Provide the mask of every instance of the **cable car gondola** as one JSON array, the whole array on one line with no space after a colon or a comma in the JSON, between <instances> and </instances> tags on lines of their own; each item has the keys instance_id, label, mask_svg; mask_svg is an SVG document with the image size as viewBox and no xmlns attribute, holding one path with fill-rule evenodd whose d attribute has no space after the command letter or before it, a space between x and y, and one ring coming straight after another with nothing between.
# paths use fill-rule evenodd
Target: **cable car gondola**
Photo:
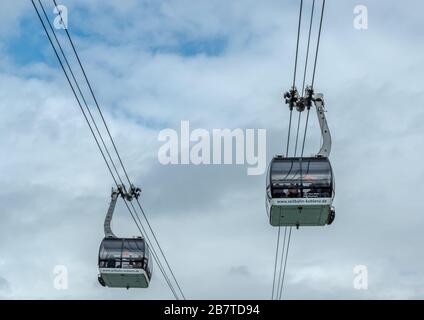
<instances>
[{"instance_id":1,"label":"cable car gondola","mask_svg":"<svg viewBox=\"0 0 424 320\"><path fill-rule=\"evenodd\" d=\"M266 202L267 212L272 226L321 226L332 223L335 217L335 210L332 204L335 193L334 177L330 161L328 157L331 149L331 137L324 113L324 104L322 94L315 94L312 100L316 107L323 139L323 143L319 152L315 157L285 157L279 154L273 158L268 168L266 191Z\"/></svg>"},{"instance_id":2,"label":"cable car gondola","mask_svg":"<svg viewBox=\"0 0 424 320\"><path fill-rule=\"evenodd\" d=\"M275 156L271 162L268 172L267 183L267 195L269 210L270 224L274 226L319 226L330 224L334 218L334 214L331 206L334 195L334 185L332 169L328 158L311 157L305 158L285 158L281 156Z\"/></svg>"},{"instance_id":3,"label":"cable car gondola","mask_svg":"<svg viewBox=\"0 0 424 320\"><path fill-rule=\"evenodd\" d=\"M106 217L104 225L105 236L100 245L98 262L99 272L98 281L103 286L114 288L148 288L152 274L152 269L149 248L144 238L140 237L130 238L119 238L114 235L111 229L111 222L116 203L119 196L125 197L126 200L131 201L133 197L138 197L139 190L132 187L129 193L125 192L124 186L119 186L118 189L112 189L112 199Z\"/></svg>"}]
</instances>

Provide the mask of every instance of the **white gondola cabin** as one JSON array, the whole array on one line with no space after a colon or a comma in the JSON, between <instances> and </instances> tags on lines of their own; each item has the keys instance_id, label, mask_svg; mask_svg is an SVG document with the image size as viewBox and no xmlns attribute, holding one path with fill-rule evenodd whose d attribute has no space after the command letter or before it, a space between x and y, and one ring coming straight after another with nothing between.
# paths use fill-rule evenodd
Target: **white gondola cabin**
<instances>
[{"instance_id":1,"label":"white gondola cabin","mask_svg":"<svg viewBox=\"0 0 424 320\"><path fill-rule=\"evenodd\" d=\"M114 288L148 288L152 275L152 262L150 258L149 248L144 238L140 237L134 238L119 238L111 231L111 223L117 200L120 195L127 201L131 201L139 196L140 189L132 187L128 193L122 185L116 189L112 189L111 200L104 224L104 230L105 236L101 243L99 251L98 264L99 271L98 280L102 286Z\"/></svg>"},{"instance_id":2,"label":"white gondola cabin","mask_svg":"<svg viewBox=\"0 0 424 320\"><path fill-rule=\"evenodd\" d=\"M281 156L276 156L272 160L268 169L266 193L268 215L272 226L322 226L331 223L334 219L334 209L332 206L334 195L334 182L332 169L328 158L315 157L305 158L285 158Z\"/></svg>"},{"instance_id":3,"label":"white gondola cabin","mask_svg":"<svg viewBox=\"0 0 424 320\"><path fill-rule=\"evenodd\" d=\"M297 106L300 113L307 106L309 110L313 101L316 109L322 137L322 145L316 156L308 157L293 157L275 156L268 167L266 190L266 207L271 226L322 226L332 223L335 218L335 210L332 205L335 194L335 188L333 171L330 163L329 156L331 149L331 137L325 114L323 94L313 94L312 88L308 86L306 97L303 101L310 101L305 104L297 101L297 92L295 88L285 95L290 107ZM296 99L289 99L294 96Z\"/></svg>"},{"instance_id":4,"label":"white gondola cabin","mask_svg":"<svg viewBox=\"0 0 424 320\"><path fill-rule=\"evenodd\" d=\"M104 238L100 246L98 263L99 271L99 282L104 286L115 288L148 288L151 277L151 264L148 247L143 238L120 238L110 237Z\"/></svg>"}]
</instances>

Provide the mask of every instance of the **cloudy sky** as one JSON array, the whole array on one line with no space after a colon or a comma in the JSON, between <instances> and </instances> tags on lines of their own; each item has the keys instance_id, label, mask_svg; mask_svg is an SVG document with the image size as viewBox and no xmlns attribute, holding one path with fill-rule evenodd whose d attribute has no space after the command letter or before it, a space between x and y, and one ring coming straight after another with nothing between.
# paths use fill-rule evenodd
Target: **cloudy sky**
<instances>
[{"instance_id":1,"label":"cloudy sky","mask_svg":"<svg viewBox=\"0 0 424 320\"><path fill-rule=\"evenodd\" d=\"M130 176L143 190L141 200L186 296L199 299L269 299L271 294L277 228L269 226L264 204L265 175L247 176L245 165L161 165L158 160L158 133L165 128L179 129L181 120L189 120L191 127L211 131L215 128L267 129L267 158L282 152L287 133L288 111L282 100L282 92L291 85L299 1L220 1L165 0L161 1L64 0L59 2L68 8L68 25ZM424 298L423 211L420 200L424 192L423 144L424 138L424 109L421 104L424 44L422 37L422 1L327 0L315 87L325 94L328 119L333 138L332 163L336 178L336 220L331 226L293 230L284 296L291 299L302 298L313 299ZM0 182L0 298L89 299L166 299L172 297L156 267L150 288L146 290L105 289L97 283L97 252L103 233L103 219L108 206L112 181L103 162L29 0L12 1L0 0ZM137 231L127 211L118 205L114 223L115 233L125 236L136 235ZM357 4L367 5L369 15L367 31L353 28L354 9ZM354 290L355 265L367 265L369 281L368 290ZM53 287L55 265L65 265L68 270L68 290L58 290ZM315 153L320 142L316 119L312 117L305 154ZM300 59L303 65L306 36L302 33ZM49 15L54 18L52 1L43 0ZM311 2L304 0L308 13Z\"/></svg>"}]
</instances>

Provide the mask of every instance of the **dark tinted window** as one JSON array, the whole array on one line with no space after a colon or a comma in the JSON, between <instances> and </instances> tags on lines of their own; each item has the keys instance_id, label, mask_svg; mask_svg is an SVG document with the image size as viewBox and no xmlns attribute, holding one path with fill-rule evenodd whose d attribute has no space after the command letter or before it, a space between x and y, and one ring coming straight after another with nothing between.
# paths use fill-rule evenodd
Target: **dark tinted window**
<instances>
[{"instance_id":1,"label":"dark tinted window","mask_svg":"<svg viewBox=\"0 0 424 320\"><path fill-rule=\"evenodd\" d=\"M120 239L104 239L102 243L100 251L100 259L104 259L115 258L119 259L121 258L122 244L122 240Z\"/></svg>"},{"instance_id":2,"label":"dark tinted window","mask_svg":"<svg viewBox=\"0 0 424 320\"><path fill-rule=\"evenodd\" d=\"M289 158L285 159L274 159L272 163L271 170L272 197L276 198L287 197L331 197L332 192L331 187L332 178L331 173L331 167L328 159L324 158L320 159L314 158L303 158L302 160L295 158Z\"/></svg>"},{"instance_id":3,"label":"dark tinted window","mask_svg":"<svg viewBox=\"0 0 424 320\"><path fill-rule=\"evenodd\" d=\"M144 244L144 240L140 239L127 239L129 240L124 240L123 246L122 257L125 258L142 259L144 256L145 247Z\"/></svg>"},{"instance_id":4,"label":"dark tinted window","mask_svg":"<svg viewBox=\"0 0 424 320\"><path fill-rule=\"evenodd\" d=\"M146 269L148 264L148 258L145 254L146 250L144 239L104 239L101 245L99 255L99 267L116 268L141 268Z\"/></svg>"}]
</instances>

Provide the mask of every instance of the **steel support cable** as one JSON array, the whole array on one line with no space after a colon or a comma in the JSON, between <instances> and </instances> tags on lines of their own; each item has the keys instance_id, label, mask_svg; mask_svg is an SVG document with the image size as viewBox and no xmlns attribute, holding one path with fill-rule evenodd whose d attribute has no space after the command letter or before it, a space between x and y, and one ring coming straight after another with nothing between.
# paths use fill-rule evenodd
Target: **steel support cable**
<instances>
[{"instance_id":1,"label":"steel support cable","mask_svg":"<svg viewBox=\"0 0 424 320\"><path fill-rule=\"evenodd\" d=\"M297 126L296 138L295 143L294 157L296 156L298 144L299 130L301 118L301 114L303 113L299 112Z\"/></svg>"},{"instance_id":2,"label":"steel support cable","mask_svg":"<svg viewBox=\"0 0 424 320\"><path fill-rule=\"evenodd\" d=\"M323 16L325 5L325 0L323 0L320 21L319 32L317 42L312 80L312 88L313 88L315 77L317 61L318 54L321 34L322 26ZM287 262L288 254L290 245L291 237L292 227L290 227L289 236L284 264L283 275L281 283L279 298L280 300L282 296L282 292L284 284ZM311 15L310 25L308 39L308 43L307 54L305 64L304 76L302 90L302 95L303 93L305 83L307 66L308 56L310 41L311 28L313 19L314 2L313 0ZM309 115L310 109L308 108L306 121L305 122L305 128L300 159L300 164L301 180L302 178L302 160L304 152L305 143L308 124L309 119ZM298 128L299 130L299 125Z\"/></svg>"},{"instance_id":3,"label":"steel support cable","mask_svg":"<svg viewBox=\"0 0 424 320\"><path fill-rule=\"evenodd\" d=\"M277 271L278 256L280 240L281 228L279 225L278 229L277 242L275 258L274 267L273 283L272 290L272 299L274 299L275 284ZM292 115L292 109L290 109L289 126L287 141L286 146L286 156L287 158L289 152L290 138L291 131ZM277 285L276 296L278 296L279 281L278 279ZM280 265L279 278L280 280L281 272L281 263ZM285 235L287 231L287 227L285 227ZM284 248L283 251L284 253Z\"/></svg>"},{"instance_id":4,"label":"steel support cable","mask_svg":"<svg viewBox=\"0 0 424 320\"><path fill-rule=\"evenodd\" d=\"M289 243L288 245L286 250L285 248L287 231L287 225L285 228L283 244L282 249L278 280L277 284L277 299L280 300L283 287L284 283L285 272L287 261L287 256L289 247ZM298 122L297 125L296 142L295 146L294 157L296 156L297 150L298 139L300 127L300 119L301 112L299 112ZM284 268L283 275L282 277L283 264L284 262ZM292 228L290 225L290 234L291 236L291 232ZM286 256L284 259L284 254L286 251ZM300 161L300 167L301 165L301 159ZM301 167L300 169L300 175L301 173ZM289 238L289 242L290 242L290 237Z\"/></svg>"},{"instance_id":5,"label":"steel support cable","mask_svg":"<svg viewBox=\"0 0 424 320\"><path fill-rule=\"evenodd\" d=\"M278 255L278 251L279 247L281 230L281 226L279 226L278 229L277 243L275 259L274 267L273 284L272 295L272 299L274 298L274 294L275 284L277 269ZM287 139L286 148L286 157L287 157L289 152L290 138L291 133L292 115L292 109L290 109L289 123L289 127ZM284 228L287 229L287 227ZM277 293L278 295L278 290Z\"/></svg>"},{"instance_id":6,"label":"steel support cable","mask_svg":"<svg viewBox=\"0 0 424 320\"><path fill-rule=\"evenodd\" d=\"M183 293L179 283L176 278L171 267L170 266L166 257L163 251L161 246L160 246L157 238L153 230L143 208L142 207L138 199L136 199L136 201L141 211L144 218L145 219L152 234L156 243L157 244L162 255L168 268L169 269L174 280L184 300L185 300L185 297Z\"/></svg>"},{"instance_id":7,"label":"steel support cable","mask_svg":"<svg viewBox=\"0 0 424 320\"><path fill-rule=\"evenodd\" d=\"M295 60L294 69L293 82L292 86L293 90L295 88L297 69L298 54L300 35L301 24L302 16L303 0L301 0L300 5L298 23L297 37L296 46ZM288 156L289 150L290 135L291 131L292 113L292 108L290 109L289 128L286 147L286 157ZM279 226L278 234L277 239L277 244L275 260L275 266L276 266L277 265L278 257L278 251L280 240L281 226ZM275 267L274 270L273 283L273 287L272 296L273 298L275 285L276 271L277 268ZM285 227L285 232L287 231L287 227ZM280 272L281 270L281 265L280 267ZM298 122L300 121L299 119Z\"/></svg>"},{"instance_id":8,"label":"steel support cable","mask_svg":"<svg viewBox=\"0 0 424 320\"><path fill-rule=\"evenodd\" d=\"M307 46L305 62L304 69L301 95L305 94L304 93L306 78L309 57L310 43L311 35L312 31L313 19L314 14L315 0L313 0L312 5L310 17L310 20L308 34ZM301 117L301 112L299 112L298 125L297 135L296 138L295 151L294 156L296 156L297 150L298 139L299 129Z\"/></svg>"},{"instance_id":9,"label":"steel support cable","mask_svg":"<svg viewBox=\"0 0 424 320\"><path fill-rule=\"evenodd\" d=\"M308 63L309 57L310 42L311 36L312 27L313 21L315 4L315 0L313 0L312 5L311 11L309 28L308 35L307 48L305 62L304 72L303 77L303 81L301 94L303 95L304 93L306 77Z\"/></svg>"},{"instance_id":10,"label":"steel support cable","mask_svg":"<svg viewBox=\"0 0 424 320\"><path fill-rule=\"evenodd\" d=\"M319 31L317 42L315 57L313 73L312 82L312 88L313 88L315 77L317 61L318 54L321 34L323 17L325 5L325 0L323 0L320 20ZM279 298L281 299L282 295L282 293L285 277L286 270L287 260L289 249L291 239L291 235L292 227L290 227L289 238L286 252L286 256L284 266L282 282L280 290L280 294ZM303 157L305 144L307 130L309 118L309 114L310 110L308 107L306 122L305 123L305 128L303 140L300 160L301 162ZM313 13L314 3L313 3L311 15L310 30L311 30L312 21L313 17ZM306 73L306 68L307 66L305 62L305 69L304 76ZM308 40L308 48L309 46L309 39ZM302 166L302 163L300 163L300 166ZM309 38L310 37L310 33L308 37Z\"/></svg>"},{"instance_id":11,"label":"steel support cable","mask_svg":"<svg viewBox=\"0 0 424 320\"><path fill-rule=\"evenodd\" d=\"M292 229L292 227L290 227L288 240L285 259L284 266L283 274L281 284L279 296L279 300L281 300L282 296L283 289L285 277L287 261L290 245Z\"/></svg>"},{"instance_id":12,"label":"steel support cable","mask_svg":"<svg viewBox=\"0 0 424 320\"><path fill-rule=\"evenodd\" d=\"M76 99L82 113L88 125L92 135L101 154L116 185L118 185L117 181L108 162L104 153L96 136L92 127L86 114L75 90L63 64L50 36L43 20L33 0L31 1L38 16L45 32L53 49L55 54L64 73L67 80Z\"/></svg>"},{"instance_id":13,"label":"steel support cable","mask_svg":"<svg viewBox=\"0 0 424 320\"><path fill-rule=\"evenodd\" d=\"M94 101L103 123L105 127L113 146L126 177L131 187L131 182L128 175L118 151L107 124L104 117L91 85L91 84L87 76L78 54L75 47L71 37L67 29L65 27L65 31L71 45L74 53L76 57L82 71L87 84ZM56 0L52 0L56 8L57 4ZM62 19L61 12L59 11L60 18Z\"/></svg>"},{"instance_id":14,"label":"steel support cable","mask_svg":"<svg viewBox=\"0 0 424 320\"><path fill-rule=\"evenodd\" d=\"M117 148L104 117L98 102L86 73L76 49L71 37L67 29L65 29L68 39L72 47L74 53L80 66L89 89L97 108L107 132L116 153L123 170L128 181L131 187L132 184ZM182 292L179 284L166 258L154 232L140 204L139 205L145 219L149 226L150 231L151 231L167 265L182 295L184 296ZM54 5L57 6L56 0L53 0ZM61 14L59 10L59 14L62 19ZM140 202L137 200L138 204Z\"/></svg>"},{"instance_id":15,"label":"steel support cable","mask_svg":"<svg viewBox=\"0 0 424 320\"><path fill-rule=\"evenodd\" d=\"M289 147L291 131L292 115L292 109L290 109L289 125L289 129L288 134L286 146L286 152L285 156L288 157L289 151ZM293 163L291 163L291 166L288 172L284 178L282 179L284 180L289 176L291 172L293 167Z\"/></svg>"},{"instance_id":16,"label":"steel support cable","mask_svg":"<svg viewBox=\"0 0 424 320\"><path fill-rule=\"evenodd\" d=\"M284 250L286 250L286 256L284 260L284 263L283 276L281 280L280 290L278 299L281 300L284 284L284 280L286 275L287 259L289 252L291 236L292 228L290 226L289 237L287 244L287 249L284 249L284 245L282 255L284 255ZM305 131L303 136L302 151L300 157L300 174L301 184L302 182L302 161L303 155L305 148L306 133L308 128L309 116L310 109L308 108L306 115ZM302 194L303 192L303 187L301 190ZM299 126L297 129L299 130ZM286 229L287 231L287 226ZM281 268L280 271L281 273Z\"/></svg>"},{"instance_id":17,"label":"steel support cable","mask_svg":"<svg viewBox=\"0 0 424 320\"><path fill-rule=\"evenodd\" d=\"M88 119L85 113L81 103L76 92L72 83L69 77L57 51L49 34L42 18L33 0L31 0L35 10L38 16L51 45L59 62L66 77L74 95L83 114L86 121L95 140L101 154L107 166L116 186L118 186L118 183L116 179L108 162L104 153ZM142 236L143 234L137 224L137 226ZM137 212L134 213L138 216ZM130 212L131 216L132 214L131 210ZM39 4L42 6L42 3ZM157 264L160 265L160 263Z\"/></svg>"},{"instance_id":18,"label":"steel support cable","mask_svg":"<svg viewBox=\"0 0 424 320\"><path fill-rule=\"evenodd\" d=\"M151 247L151 243L150 240L146 234L145 238L148 245L150 247L152 248L152 255L158 265L159 268L164 277L165 280L174 296L176 300L178 300L178 296L170 281L168 276L167 276L162 264L158 258L156 252L153 247ZM131 201L130 203L134 210L135 214L135 215L133 213L128 205L127 201L124 199L125 204L131 216L135 223L137 228L142 235L145 234L145 230L143 226L140 221L140 226L139 226L135 216L136 216L139 217L138 216L132 203Z\"/></svg>"},{"instance_id":19,"label":"steel support cable","mask_svg":"<svg viewBox=\"0 0 424 320\"><path fill-rule=\"evenodd\" d=\"M90 82L85 71L72 39L67 29L65 29L66 34L83 74L89 89L97 108L107 132L117 156L120 163L127 179L131 187L132 183L128 175L124 165L121 157L118 151L115 143L109 129L102 112L99 104L93 90ZM145 219L148 224L150 230L154 237L156 242L171 273L183 297L184 295L178 282L174 275L174 273L171 268L166 258L154 232L140 204L139 205ZM55 6L57 6L56 0L52 0ZM62 19L61 14L59 10L59 14Z\"/></svg>"},{"instance_id":20,"label":"steel support cable","mask_svg":"<svg viewBox=\"0 0 424 320\"><path fill-rule=\"evenodd\" d=\"M285 227L283 242L281 255L280 262L280 267L278 280L277 293L277 300L279 300L279 295L281 284L282 269L285 249L286 244L287 232L287 227Z\"/></svg>"},{"instance_id":21,"label":"steel support cable","mask_svg":"<svg viewBox=\"0 0 424 320\"><path fill-rule=\"evenodd\" d=\"M301 158L302 159L304 154L304 150L306 138L307 131L309 118L310 110L309 108L307 111L307 115L305 125L303 141L302 145Z\"/></svg>"},{"instance_id":22,"label":"steel support cable","mask_svg":"<svg viewBox=\"0 0 424 320\"><path fill-rule=\"evenodd\" d=\"M296 48L295 61L294 70L293 83L292 87L295 88L297 69L298 53L299 45L300 33L302 16L303 0L301 0L300 4L299 17L298 22L297 41Z\"/></svg>"},{"instance_id":23,"label":"steel support cable","mask_svg":"<svg viewBox=\"0 0 424 320\"><path fill-rule=\"evenodd\" d=\"M125 200L125 203L135 223L141 234L144 234L149 247L151 248L152 252L152 254L162 273L166 282L171 290L176 300L179 300L178 293L177 295L176 291L169 278L165 271L165 269L162 264L150 239L141 221L139 216L136 212L136 210L133 203L131 201L130 204L135 214L135 216L133 214L129 207L127 202ZM138 224L139 223L141 227L141 230ZM137 217L137 221L136 218L134 218Z\"/></svg>"},{"instance_id":24,"label":"steel support cable","mask_svg":"<svg viewBox=\"0 0 424 320\"><path fill-rule=\"evenodd\" d=\"M115 164L112 158L98 127L90 109L82 91L80 87L72 69L64 52L60 42L53 28L49 19L42 3L40 0L38 1L43 12L47 22L58 46L65 62L65 63L69 70L72 78L81 97L86 109L93 124L100 139L105 150L117 176L122 185L123 182Z\"/></svg>"},{"instance_id":25,"label":"steel support cable","mask_svg":"<svg viewBox=\"0 0 424 320\"><path fill-rule=\"evenodd\" d=\"M297 68L298 60L299 45L300 39L301 24L302 18L303 4L303 0L301 0L300 5L299 11L298 26L297 34L296 47L295 58L294 69L293 82L292 87L294 90L296 83ZM287 144L286 157L288 156L289 145L290 133L291 122L292 114L292 109L290 109L290 118L289 131L288 140ZM297 148L298 132L297 132L295 148L295 151ZM298 125L299 125L300 118L299 114ZM291 170L292 169L290 169L289 174Z\"/></svg>"},{"instance_id":26,"label":"steel support cable","mask_svg":"<svg viewBox=\"0 0 424 320\"><path fill-rule=\"evenodd\" d=\"M287 158L289 152L290 136L291 132L292 116L292 109L290 109L289 123L289 127L287 139L286 150L286 156Z\"/></svg>"},{"instance_id":27,"label":"steel support cable","mask_svg":"<svg viewBox=\"0 0 424 320\"><path fill-rule=\"evenodd\" d=\"M312 89L314 86L314 84L316 69L317 62L319 47L321 35L323 18L325 6L325 0L323 0L322 4L321 15L320 19L319 30L316 48L315 58L313 71L312 82Z\"/></svg>"},{"instance_id":28,"label":"steel support cable","mask_svg":"<svg viewBox=\"0 0 424 320\"><path fill-rule=\"evenodd\" d=\"M151 240L147 234L145 229L140 219L138 214L135 214L140 225L142 230L142 233L145 234L145 237L148 245L151 249L152 255L157 263L166 283L167 283L173 294L176 299L179 300L178 294L177 294L175 289L165 270L165 269L156 252L156 250L152 244ZM130 212L134 221L141 232L140 228L139 228L136 220L132 213ZM132 202L130 202L134 212L136 212L135 208Z\"/></svg>"},{"instance_id":29,"label":"steel support cable","mask_svg":"<svg viewBox=\"0 0 424 320\"><path fill-rule=\"evenodd\" d=\"M109 170L114 181L116 186L118 186L118 182L116 180L103 152L91 126L79 100L79 99L73 86L60 58L48 32L36 6L32 0L34 7L48 37L57 57L67 79L83 114L92 133L98 147ZM135 222L137 227L143 236L143 233L137 223L137 222L126 201L125 202L126 206ZM159 267L163 274L163 268L159 260L155 257L156 262L158 263ZM169 285L169 280L167 280L167 275L164 276ZM170 285L171 290L175 294L174 290Z\"/></svg>"},{"instance_id":30,"label":"steel support cable","mask_svg":"<svg viewBox=\"0 0 424 320\"><path fill-rule=\"evenodd\" d=\"M286 255L285 257L283 274L280 287L279 300L281 300L285 277L287 261L288 253L290 245L291 237L292 227L290 226L288 242L287 249L285 249L283 245L283 251L282 255L284 255L284 250L286 250ZM308 107L307 114L305 125L304 133L301 152L300 161L300 169L301 185L302 183L302 159L303 157L306 138L308 124L309 118L310 110ZM298 125L297 132L299 132L299 122ZM301 190L302 194L303 192L303 187ZM295 153L296 155L296 151L295 149Z\"/></svg>"},{"instance_id":31,"label":"steel support cable","mask_svg":"<svg viewBox=\"0 0 424 320\"><path fill-rule=\"evenodd\" d=\"M279 250L278 252L280 240L281 226L279 226L278 231L277 240L277 244L275 257L274 268L273 282L272 291L272 295L271 300L275 300L274 299L275 283L277 270L278 254ZM278 290L277 288L277 292L278 294Z\"/></svg>"},{"instance_id":32,"label":"steel support cable","mask_svg":"<svg viewBox=\"0 0 424 320\"><path fill-rule=\"evenodd\" d=\"M325 5L325 0L323 0L320 21L318 37L317 41L315 57L313 73L312 82L312 89L314 82L316 69L318 53L322 27L323 17ZM302 159L304 154L304 150L309 118L310 108L308 106L306 121L305 120L305 125L301 155L300 160L301 180L302 178ZM308 38L310 38L314 7L314 3L313 1L311 16L309 34ZM306 74L307 60L306 60L304 74ZM308 51L309 49L309 39L308 41ZM304 76L304 80L305 82L305 78Z\"/></svg>"},{"instance_id":33,"label":"steel support cable","mask_svg":"<svg viewBox=\"0 0 424 320\"><path fill-rule=\"evenodd\" d=\"M164 277L164 278L175 298L178 300L178 296L177 296L173 287L168 278L160 261L157 257L156 253L152 247L152 255L158 265L159 268ZM142 224L140 222L140 227L135 217L138 216L132 212L126 200L124 198L124 202L132 218L135 223L137 228L142 235L145 234L145 230ZM145 236L146 241L148 245L149 247L150 245L150 241L148 237L149 236ZM133 206L132 202L129 203Z\"/></svg>"}]
</instances>

